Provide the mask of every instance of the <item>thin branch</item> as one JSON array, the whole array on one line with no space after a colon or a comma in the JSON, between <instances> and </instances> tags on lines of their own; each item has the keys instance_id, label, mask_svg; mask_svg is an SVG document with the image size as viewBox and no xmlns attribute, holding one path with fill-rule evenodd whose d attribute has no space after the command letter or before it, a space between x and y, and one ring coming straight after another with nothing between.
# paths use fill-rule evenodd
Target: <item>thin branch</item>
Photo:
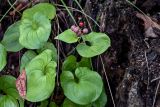
<instances>
[{"instance_id":1,"label":"thin branch","mask_svg":"<svg viewBox=\"0 0 160 107\"><path fill-rule=\"evenodd\" d=\"M104 63L102 58L100 54L100 58L102 63L103 68L103 72L104 72L107 83L110 93L113 104L114 107L116 107L115 103L112 92L109 82L108 77L106 73L105 66L104 68Z\"/></svg>"}]
</instances>

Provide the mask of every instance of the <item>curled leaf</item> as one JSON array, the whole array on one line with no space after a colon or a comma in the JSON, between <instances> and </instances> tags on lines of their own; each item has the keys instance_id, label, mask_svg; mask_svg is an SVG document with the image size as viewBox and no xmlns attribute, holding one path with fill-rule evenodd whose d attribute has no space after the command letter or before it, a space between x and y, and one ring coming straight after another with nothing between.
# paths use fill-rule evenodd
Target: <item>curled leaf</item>
<instances>
[{"instance_id":1,"label":"curled leaf","mask_svg":"<svg viewBox=\"0 0 160 107\"><path fill-rule=\"evenodd\" d=\"M29 49L38 49L42 47L48 39L50 35L51 29L51 25L50 20L46 18L43 14L39 13L35 13L35 15L34 13L31 19L27 19L27 18L22 20L21 22L20 29L20 36L19 41L21 45Z\"/></svg>"},{"instance_id":2,"label":"curled leaf","mask_svg":"<svg viewBox=\"0 0 160 107\"><path fill-rule=\"evenodd\" d=\"M67 29L69 30L66 30L54 38L60 40L67 43L73 43L77 42L79 38L75 32L74 33L71 29Z\"/></svg>"},{"instance_id":3,"label":"curled leaf","mask_svg":"<svg viewBox=\"0 0 160 107\"><path fill-rule=\"evenodd\" d=\"M91 62L90 58L80 58L82 59L78 62L77 63L77 58L75 56L71 55L67 57L63 63L62 67L62 71L76 71L74 70L78 67L86 67L91 68Z\"/></svg>"},{"instance_id":4,"label":"curled leaf","mask_svg":"<svg viewBox=\"0 0 160 107\"><path fill-rule=\"evenodd\" d=\"M39 12L44 15L49 19L53 19L54 18L56 14L56 10L54 6L52 4L46 3L40 3L36 5L29 9L27 9L23 12L22 19L29 18L30 18L32 19L32 15L38 12Z\"/></svg>"},{"instance_id":5,"label":"curled leaf","mask_svg":"<svg viewBox=\"0 0 160 107\"><path fill-rule=\"evenodd\" d=\"M4 68L7 62L6 61L7 53L5 48L1 43L0 45L0 71Z\"/></svg>"},{"instance_id":6,"label":"curled leaf","mask_svg":"<svg viewBox=\"0 0 160 107\"><path fill-rule=\"evenodd\" d=\"M10 26L6 31L4 35L3 39L1 43L3 44L7 51L15 52L20 51L23 47L23 46L19 44L19 35L20 37L19 29L20 21L19 21L15 23Z\"/></svg>"},{"instance_id":7,"label":"curled leaf","mask_svg":"<svg viewBox=\"0 0 160 107\"><path fill-rule=\"evenodd\" d=\"M29 101L34 102L38 102L46 99L49 98L54 89L55 85L56 69L56 63L57 62L53 61L53 53L52 51L47 49L48 50L45 50L37 56L31 60L27 66L25 67L27 78L27 88L26 99Z\"/></svg>"},{"instance_id":8,"label":"curled leaf","mask_svg":"<svg viewBox=\"0 0 160 107\"><path fill-rule=\"evenodd\" d=\"M16 81L16 87L18 91L20 96L24 99L25 99L26 95L26 73L24 69L19 76Z\"/></svg>"},{"instance_id":9,"label":"curled leaf","mask_svg":"<svg viewBox=\"0 0 160 107\"><path fill-rule=\"evenodd\" d=\"M144 21L144 25L143 23L145 31L145 37L150 38L155 38L159 36L157 35L160 35L159 31L160 33L160 25L155 21L157 20L154 20L150 17L149 16L138 13L136 13L136 16Z\"/></svg>"},{"instance_id":10,"label":"curled leaf","mask_svg":"<svg viewBox=\"0 0 160 107\"><path fill-rule=\"evenodd\" d=\"M54 44L50 42L46 42L43 47L38 50L38 53L40 53L47 49L48 49L52 50L53 54L53 60L56 61L57 61L57 50L54 45Z\"/></svg>"},{"instance_id":11,"label":"curled leaf","mask_svg":"<svg viewBox=\"0 0 160 107\"><path fill-rule=\"evenodd\" d=\"M77 45L79 46L76 47L78 53L83 57L93 57L101 54L107 50L110 46L111 42L110 44L110 39L106 34L102 33L90 32L92 33L90 33L87 35L83 36L83 39L85 43L81 43Z\"/></svg>"},{"instance_id":12,"label":"curled leaf","mask_svg":"<svg viewBox=\"0 0 160 107\"><path fill-rule=\"evenodd\" d=\"M21 59L20 71L21 73L22 69L24 69L31 60L37 55L34 51L29 50L27 51L23 54L23 55Z\"/></svg>"},{"instance_id":13,"label":"curled leaf","mask_svg":"<svg viewBox=\"0 0 160 107\"><path fill-rule=\"evenodd\" d=\"M103 85L103 83L100 75L96 72L92 71L86 67L80 67L75 70L75 74L74 74L70 71L63 71L60 78L61 79L61 83L65 96L73 102L77 104L84 105L90 104L91 103L95 101L100 95L102 91Z\"/></svg>"},{"instance_id":14,"label":"curled leaf","mask_svg":"<svg viewBox=\"0 0 160 107\"><path fill-rule=\"evenodd\" d=\"M19 107L17 99L19 99L18 90L17 92L15 83L16 79L12 76L10 76L4 75L6 76L1 76L0 79L0 92L4 92L2 93L0 93L0 107ZM3 95L4 94L6 95Z\"/></svg>"}]
</instances>

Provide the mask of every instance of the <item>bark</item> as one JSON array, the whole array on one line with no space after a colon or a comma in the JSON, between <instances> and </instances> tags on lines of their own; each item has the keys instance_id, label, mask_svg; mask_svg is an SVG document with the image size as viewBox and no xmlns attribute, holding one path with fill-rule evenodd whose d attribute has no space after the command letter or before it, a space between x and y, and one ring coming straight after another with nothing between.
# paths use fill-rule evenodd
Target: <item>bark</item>
<instances>
[{"instance_id":1,"label":"bark","mask_svg":"<svg viewBox=\"0 0 160 107\"><path fill-rule=\"evenodd\" d=\"M87 0L85 8L87 14L91 16L96 20L98 19L100 26L99 30L108 34L112 41L112 45L108 51L103 56L107 73L110 81L109 81L111 86L116 105L116 107L152 107L155 99L155 107L160 107L159 104L160 100L158 88L159 79L155 79L160 76L159 70L160 72L160 63L159 65L160 59L160 43L159 32L158 37L154 38L150 37L146 37L144 28L143 24L144 22L136 16L136 12L141 13L141 12L124 0ZM158 21L159 16L157 16L159 9L155 10L155 9L160 3L158 0L143 0L143 2L140 0L136 0L132 2L149 15L149 17L154 18ZM113 106L110 96L108 106ZM109 96L111 94L107 91ZM91 26L94 26L93 22ZM106 91L108 89L106 85ZM159 28L157 31L160 32ZM157 89L157 94L156 92Z\"/></svg>"}]
</instances>

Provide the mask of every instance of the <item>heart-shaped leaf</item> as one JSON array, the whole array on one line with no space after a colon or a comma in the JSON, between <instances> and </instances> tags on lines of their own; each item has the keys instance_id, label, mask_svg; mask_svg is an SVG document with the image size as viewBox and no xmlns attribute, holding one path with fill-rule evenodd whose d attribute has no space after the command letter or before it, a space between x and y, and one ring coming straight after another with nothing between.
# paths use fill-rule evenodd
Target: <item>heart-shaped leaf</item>
<instances>
[{"instance_id":1,"label":"heart-shaped leaf","mask_svg":"<svg viewBox=\"0 0 160 107\"><path fill-rule=\"evenodd\" d=\"M62 67L62 71L76 71L74 70L78 67L86 67L91 68L91 60L88 58L80 58L82 59L78 62L77 63L77 58L75 56L71 55L67 57L63 63Z\"/></svg>"},{"instance_id":2,"label":"heart-shaped leaf","mask_svg":"<svg viewBox=\"0 0 160 107\"><path fill-rule=\"evenodd\" d=\"M34 13L36 14L33 14L31 19L28 19L26 18L21 21L20 30L20 36L19 41L21 45L29 49L38 49L42 47L48 39L50 35L51 29L51 25L50 20L46 18L43 14L39 13Z\"/></svg>"},{"instance_id":3,"label":"heart-shaped leaf","mask_svg":"<svg viewBox=\"0 0 160 107\"><path fill-rule=\"evenodd\" d=\"M23 54L23 55L21 59L20 71L21 73L22 69L24 69L27 64L37 55L34 51L29 50L27 51Z\"/></svg>"},{"instance_id":4,"label":"heart-shaped leaf","mask_svg":"<svg viewBox=\"0 0 160 107\"><path fill-rule=\"evenodd\" d=\"M1 96L0 97L0 107L19 107L19 105L17 101L17 100L12 97L8 95L3 95Z\"/></svg>"},{"instance_id":5,"label":"heart-shaped leaf","mask_svg":"<svg viewBox=\"0 0 160 107\"><path fill-rule=\"evenodd\" d=\"M19 44L19 35L20 37L19 29L20 21L17 22L13 24L7 29L5 33L2 41L0 42L3 44L7 51L15 52L20 51L23 47L23 46Z\"/></svg>"},{"instance_id":6,"label":"heart-shaped leaf","mask_svg":"<svg viewBox=\"0 0 160 107\"><path fill-rule=\"evenodd\" d=\"M18 91L16 89L16 84L15 86L16 81L15 83L16 79L12 76L8 76L6 75L1 77L0 78L0 93L1 91L6 95L2 95L2 97L0 94L0 107L19 107L18 101L18 99L20 103L23 104L21 100L20 99L19 94L18 96Z\"/></svg>"},{"instance_id":7,"label":"heart-shaped leaf","mask_svg":"<svg viewBox=\"0 0 160 107\"><path fill-rule=\"evenodd\" d=\"M7 62L6 61L7 53L5 48L1 43L0 45L0 71L4 68Z\"/></svg>"},{"instance_id":8,"label":"heart-shaped leaf","mask_svg":"<svg viewBox=\"0 0 160 107\"><path fill-rule=\"evenodd\" d=\"M83 36L83 41L86 43L82 43L78 44L78 46L76 48L78 53L83 57L93 57L101 54L107 50L110 46L111 42L110 44L110 39L106 34L102 33L91 32L90 34Z\"/></svg>"},{"instance_id":9,"label":"heart-shaped leaf","mask_svg":"<svg viewBox=\"0 0 160 107\"><path fill-rule=\"evenodd\" d=\"M77 42L79 38L75 32L74 33L71 29L67 29L69 30L66 30L54 38L60 40L67 43L73 43Z\"/></svg>"},{"instance_id":10,"label":"heart-shaped leaf","mask_svg":"<svg viewBox=\"0 0 160 107\"><path fill-rule=\"evenodd\" d=\"M67 57L63 63L62 67L62 71L75 71L77 62L75 61L77 60L75 56L71 55Z\"/></svg>"},{"instance_id":11,"label":"heart-shaped leaf","mask_svg":"<svg viewBox=\"0 0 160 107\"><path fill-rule=\"evenodd\" d=\"M86 67L80 67L75 70L75 74L74 74L70 71L63 71L60 78L61 79L61 83L65 96L72 101L77 104L84 105L90 104L91 103L95 101L100 95L102 91L103 85L103 83L100 75L96 72L92 71Z\"/></svg>"},{"instance_id":12,"label":"heart-shaped leaf","mask_svg":"<svg viewBox=\"0 0 160 107\"><path fill-rule=\"evenodd\" d=\"M6 94L11 96L17 99L18 99L19 95L17 90L16 89L16 78L12 77L14 76L9 76L5 75L5 76L0 77L0 90L1 90Z\"/></svg>"},{"instance_id":13,"label":"heart-shaped leaf","mask_svg":"<svg viewBox=\"0 0 160 107\"><path fill-rule=\"evenodd\" d=\"M29 101L34 102L38 102L46 99L49 98L54 89L55 85L56 69L56 62L52 60L53 58L53 53L52 51L47 49L37 56L31 60L27 66L26 65L25 71L26 69L27 81L27 88L26 99Z\"/></svg>"},{"instance_id":14,"label":"heart-shaped leaf","mask_svg":"<svg viewBox=\"0 0 160 107\"><path fill-rule=\"evenodd\" d=\"M62 107L92 107L91 104L87 105L79 105L74 103L68 99L66 98L63 103Z\"/></svg>"},{"instance_id":15,"label":"heart-shaped leaf","mask_svg":"<svg viewBox=\"0 0 160 107\"><path fill-rule=\"evenodd\" d=\"M56 61L57 61L57 50L54 45L54 44L50 42L46 42L43 47L38 50L37 49L38 53L39 53L43 52L45 49L49 49L53 51L53 60Z\"/></svg>"},{"instance_id":16,"label":"heart-shaped leaf","mask_svg":"<svg viewBox=\"0 0 160 107\"><path fill-rule=\"evenodd\" d=\"M32 15L38 12L42 13L44 15L49 19L53 19L54 18L56 14L56 10L54 6L52 4L46 3L40 3L36 5L29 9L26 9L23 13L22 19L29 18L33 19L32 18Z\"/></svg>"},{"instance_id":17,"label":"heart-shaped leaf","mask_svg":"<svg viewBox=\"0 0 160 107\"><path fill-rule=\"evenodd\" d=\"M103 90L99 98L92 104L93 106L94 107L105 107L105 106L107 102L107 96L105 92L105 91L104 87Z\"/></svg>"},{"instance_id":18,"label":"heart-shaped leaf","mask_svg":"<svg viewBox=\"0 0 160 107\"><path fill-rule=\"evenodd\" d=\"M50 102L49 107L58 107L55 102Z\"/></svg>"}]
</instances>

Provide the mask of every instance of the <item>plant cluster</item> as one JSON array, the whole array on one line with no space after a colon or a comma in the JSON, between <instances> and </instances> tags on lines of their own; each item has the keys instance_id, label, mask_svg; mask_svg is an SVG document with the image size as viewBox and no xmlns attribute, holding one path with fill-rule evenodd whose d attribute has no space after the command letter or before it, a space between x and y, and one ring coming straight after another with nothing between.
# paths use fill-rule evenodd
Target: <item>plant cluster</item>
<instances>
[{"instance_id":1,"label":"plant cluster","mask_svg":"<svg viewBox=\"0 0 160 107\"><path fill-rule=\"evenodd\" d=\"M3 39L0 44L0 71L3 70L7 62L7 52L17 52L24 48L28 49L23 55L21 59L20 68L20 74L16 81L15 77L7 75L0 77L0 107L24 107L24 100L32 102L41 102L41 107L47 107L44 105L49 105L50 107L54 107L57 105L53 102L48 103L47 99L50 97L53 92L55 87L55 83L57 62L58 58L57 51L53 43L48 41L51 31L51 20L56 16L56 10L54 6L48 3L39 3L31 8L24 10L21 20L16 22L7 29L4 35ZM66 30L57 36L56 35L55 40L59 40L69 44L74 43L78 44L76 48L77 53L81 56L81 60L77 62L77 57L73 55L68 56L63 63L61 68L62 72L60 76L60 83L66 97L61 107L104 107L107 100L107 98L104 90L103 83L101 76L95 71L93 71L91 60L92 57L99 55L103 53L107 50L110 45L110 40L108 36L103 33L91 32L87 34L89 30L85 29L81 36L75 31L76 30L73 25L70 29Z\"/></svg>"}]
</instances>

